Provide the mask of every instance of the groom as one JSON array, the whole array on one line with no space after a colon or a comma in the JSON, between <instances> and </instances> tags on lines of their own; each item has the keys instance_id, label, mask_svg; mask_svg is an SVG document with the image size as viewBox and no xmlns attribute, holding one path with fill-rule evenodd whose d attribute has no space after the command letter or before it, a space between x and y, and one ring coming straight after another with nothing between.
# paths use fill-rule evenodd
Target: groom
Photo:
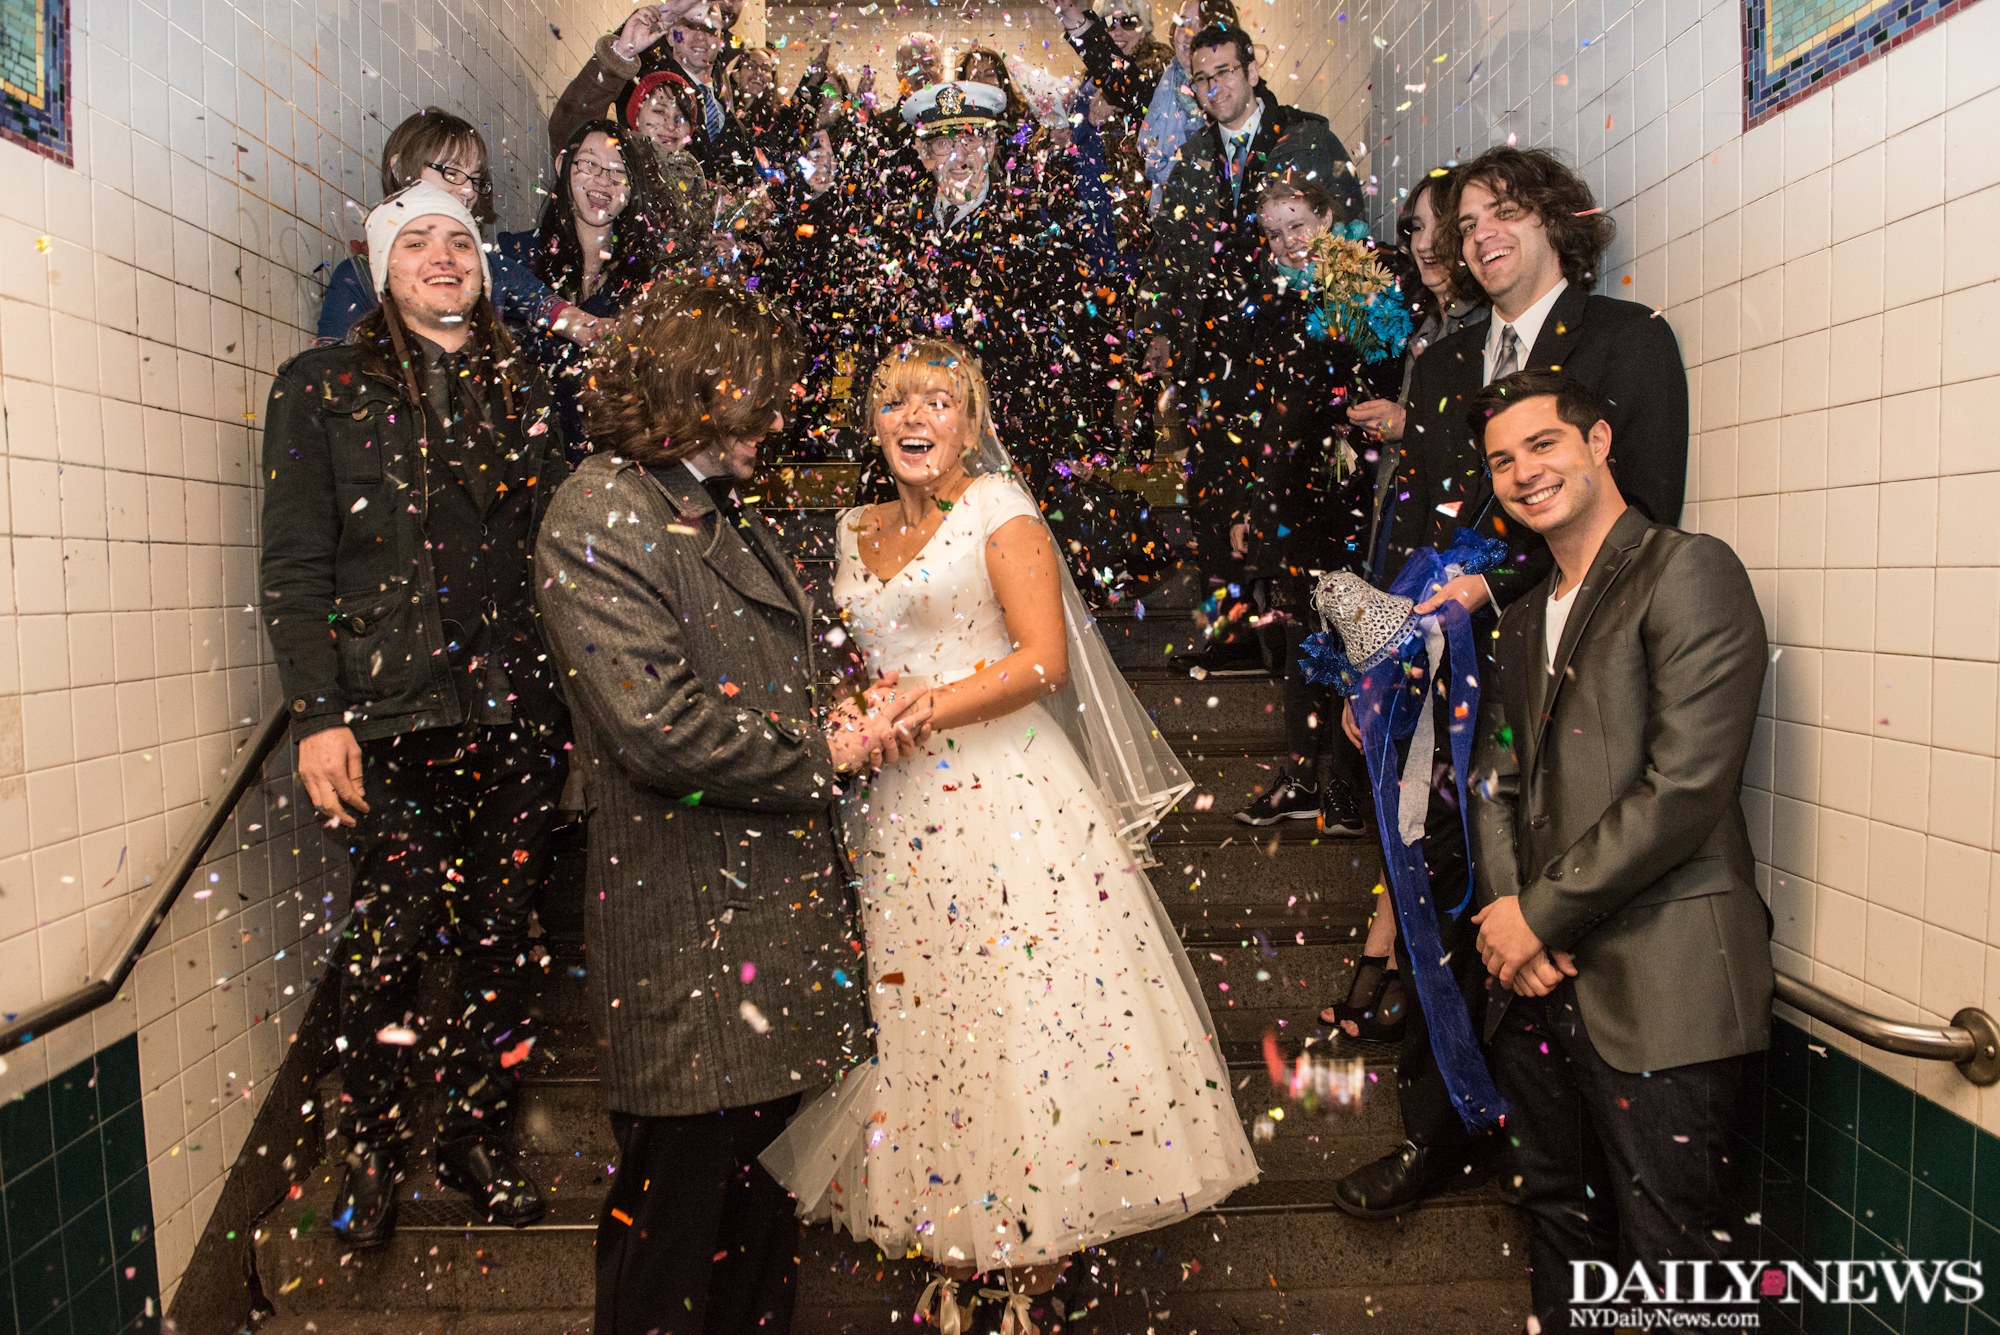
<instances>
[{"instance_id":1,"label":"groom","mask_svg":"<svg viewBox=\"0 0 2000 1335\"><path fill-rule=\"evenodd\" d=\"M843 773L915 754L930 710L882 682L864 703L815 708L829 666L817 657L811 605L775 530L736 496L795 376L797 333L766 301L737 287L700 287L659 280L599 351L598 393L583 406L595 451L555 495L541 533L541 602L556 663L573 707L589 824L586 923L590 994L619 1162L597 1224L597 1335L788 1330L794 1300L798 1227L789 1197L755 1161L810 1090L865 1055L868 1018L846 861L835 840L833 804Z\"/></svg>"}]
</instances>

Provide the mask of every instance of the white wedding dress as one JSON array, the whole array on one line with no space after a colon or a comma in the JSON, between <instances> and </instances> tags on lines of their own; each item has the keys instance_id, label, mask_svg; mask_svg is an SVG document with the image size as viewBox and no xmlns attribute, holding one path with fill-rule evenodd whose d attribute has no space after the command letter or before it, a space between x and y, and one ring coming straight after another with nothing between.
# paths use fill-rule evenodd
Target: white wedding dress
<instances>
[{"instance_id":1,"label":"white wedding dress","mask_svg":"<svg viewBox=\"0 0 2000 1335\"><path fill-rule=\"evenodd\" d=\"M1258 1175L1192 968L1087 765L1048 706L1037 702L998 719L933 735L920 756L889 768L844 801L843 816L859 879L877 1053L799 1116L762 1160L811 1218L830 1218L889 1253L983 1268L1043 1263L1117 1237L1174 1222L1217 1202ZM834 596L871 673L899 668L908 687L959 680L1010 653L1010 639L985 565L988 538L1008 521L1039 514L1024 490L1003 475L978 476L922 552L886 582L859 560L855 510L841 516Z\"/></svg>"}]
</instances>

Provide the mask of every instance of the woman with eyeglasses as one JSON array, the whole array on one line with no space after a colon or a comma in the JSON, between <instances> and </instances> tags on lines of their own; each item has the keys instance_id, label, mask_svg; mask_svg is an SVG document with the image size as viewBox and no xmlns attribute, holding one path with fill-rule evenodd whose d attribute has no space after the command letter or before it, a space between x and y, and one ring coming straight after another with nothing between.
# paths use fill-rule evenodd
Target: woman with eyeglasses
<instances>
[{"instance_id":1,"label":"woman with eyeglasses","mask_svg":"<svg viewBox=\"0 0 2000 1335\"><path fill-rule=\"evenodd\" d=\"M500 249L514 262L532 271L549 288L593 317L612 321L666 264L677 212L653 142L611 121L598 118L580 125L556 161L557 175L536 230L503 234ZM525 343L548 374L574 462L589 451L576 402L585 359L575 347L532 333Z\"/></svg>"},{"instance_id":2,"label":"woman with eyeglasses","mask_svg":"<svg viewBox=\"0 0 2000 1335\"><path fill-rule=\"evenodd\" d=\"M486 145L477 128L461 118L432 106L400 123L391 133L382 152L380 175L385 198L422 181L436 185L459 199L480 223L495 221ZM595 341L598 322L555 293L531 273L514 264L497 251L489 251L496 303L506 323L546 333L550 331L584 347ZM342 259L330 276L316 328L316 346L342 343L356 322L379 304L362 254Z\"/></svg>"}]
</instances>

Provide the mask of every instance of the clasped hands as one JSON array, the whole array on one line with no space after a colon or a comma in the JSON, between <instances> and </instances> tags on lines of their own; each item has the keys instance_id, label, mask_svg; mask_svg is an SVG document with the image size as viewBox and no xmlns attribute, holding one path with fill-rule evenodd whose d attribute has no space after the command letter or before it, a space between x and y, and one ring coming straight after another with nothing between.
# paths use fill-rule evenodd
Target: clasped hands
<instances>
[{"instance_id":1,"label":"clasped hands","mask_svg":"<svg viewBox=\"0 0 2000 1335\"><path fill-rule=\"evenodd\" d=\"M1519 906L1518 896L1501 896L1471 919L1480 928L1477 945L1487 970L1501 985L1524 997L1537 997L1549 994L1565 977L1575 977L1578 972L1568 952L1548 949L1526 922Z\"/></svg>"},{"instance_id":2,"label":"clasped hands","mask_svg":"<svg viewBox=\"0 0 2000 1335\"><path fill-rule=\"evenodd\" d=\"M886 672L856 698L844 701L829 714L826 734L835 767L845 774L864 768L875 769L913 757L929 736L933 702L929 690L897 691L898 671Z\"/></svg>"}]
</instances>

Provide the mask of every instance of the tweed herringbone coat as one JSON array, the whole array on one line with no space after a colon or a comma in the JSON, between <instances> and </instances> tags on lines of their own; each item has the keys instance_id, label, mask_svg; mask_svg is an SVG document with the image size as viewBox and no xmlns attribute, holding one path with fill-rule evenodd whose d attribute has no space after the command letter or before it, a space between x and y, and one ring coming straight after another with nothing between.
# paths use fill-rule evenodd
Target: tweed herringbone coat
<instances>
[{"instance_id":1,"label":"tweed herringbone coat","mask_svg":"<svg viewBox=\"0 0 2000 1335\"><path fill-rule=\"evenodd\" d=\"M599 453L586 460L551 502L538 545L543 623L574 715L588 820L587 967L606 1107L645 1116L687 1115L765 1102L820 1085L867 1051L863 959L854 928L851 881L834 830L835 768L814 710L815 668L811 605L774 530L752 512L742 528L725 521L695 475L680 463L645 466Z\"/></svg>"}]
</instances>

